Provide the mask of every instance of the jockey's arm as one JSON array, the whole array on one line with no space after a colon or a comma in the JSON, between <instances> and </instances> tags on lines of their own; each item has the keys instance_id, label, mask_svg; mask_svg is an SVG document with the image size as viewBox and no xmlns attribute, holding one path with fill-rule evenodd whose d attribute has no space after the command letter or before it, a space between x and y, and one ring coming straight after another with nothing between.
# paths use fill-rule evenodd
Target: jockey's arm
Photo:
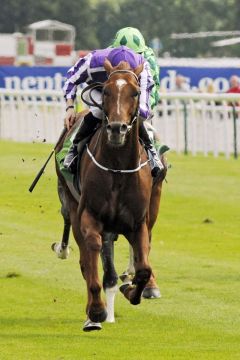
<instances>
[{"instance_id":1,"label":"jockey's arm","mask_svg":"<svg viewBox=\"0 0 240 360\"><path fill-rule=\"evenodd\" d=\"M66 100L66 114L64 122L68 130L70 129L76 120L76 113L74 109L74 103L76 96L77 90L77 86L85 82L87 78L88 74L87 70L89 66L92 54L90 53L83 58L79 59L77 63L71 68L69 70L67 74L67 79L65 83L63 88L64 96Z\"/></svg>"},{"instance_id":2,"label":"jockey's arm","mask_svg":"<svg viewBox=\"0 0 240 360\"><path fill-rule=\"evenodd\" d=\"M74 99L69 98L69 99L66 100L66 113L64 121L64 125L67 127L68 131L73 125L76 120L76 113L74 107Z\"/></svg>"},{"instance_id":3,"label":"jockey's arm","mask_svg":"<svg viewBox=\"0 0 240 360\"><path fill-rule=\"evenodd\" d=\"M152 77L149 65L147 61L145 61L144 66L144 68L141 74L140 83L140 89L141 91L139 104L140 116L146 120L149 116L151 112L150 100L150 96L151 90L154 84L154 81Z\"/></svg>"}]
</instances>

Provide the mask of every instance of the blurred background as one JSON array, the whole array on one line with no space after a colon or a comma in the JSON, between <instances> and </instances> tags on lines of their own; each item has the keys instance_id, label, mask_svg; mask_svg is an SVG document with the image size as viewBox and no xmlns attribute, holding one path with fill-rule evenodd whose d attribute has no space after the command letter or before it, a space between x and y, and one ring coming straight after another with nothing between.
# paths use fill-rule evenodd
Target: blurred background
<instances>
[{"instance_id":1,"label":"blurred background","mask_svg":"<svg viewBox=\"0 0 240 360\"><path fill-rule=\"evenodd\" d=\"M240 37L239 21L240 15L240 4L238 0L202 0L198 1L186 0L150 0L121 0L117 1L105 0L67 0L54 0L50 1L44 0L28 0L27 5L25 0L1 0L0 27L0 33L5 34L21 33L26 34L30 24L48 19L55 20L72 25L76 29L75 50L90 50L108 46L117 30L122 27L132 26L140 29L149 45L155 45L161 56L182 57L218 57L227 56L234 57L240 55L240 49L237 42L227 46L217 46L216 41ZM184 32L185 36L179 36ZM179 37L173 36L177 33Z\"/></svg>"},{"instance_id":2,"label":"blurred background","mask_svg":"<svg viewBox=\"0 0 240 360\"><path fill-rule=\"evenodd\" d=\"M216 155L223 151L228 158L232 153L237 158L239 145L239 125L240 61L240 31L239 27L240 5L239 0L203 0L199 1L185 0L140 0L121 0L117 1L103 0L68 0L36 1L12 0L1 0L0 25L0 138L23 141L37 141L44 138L48 142L54 142L63 125L59 119L63 117L64 105L62 89L68 69L80 58L86 55L91 50L110 46L116 33L120 28L128 26L139 28L144 37L147 45L153 49L160 71L160 102L156 108L152 122L164 141L177 151L212 152ZM80 99L76 110L83 109Z\"/></svg>"}]
</instances>

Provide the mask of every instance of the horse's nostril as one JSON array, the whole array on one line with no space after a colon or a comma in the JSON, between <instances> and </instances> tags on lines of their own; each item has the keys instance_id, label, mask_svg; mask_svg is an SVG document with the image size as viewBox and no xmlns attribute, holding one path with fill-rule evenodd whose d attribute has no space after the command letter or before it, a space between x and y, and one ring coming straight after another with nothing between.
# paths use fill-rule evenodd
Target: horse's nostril
<instances>
[{"instance_id":1,"label":"horse's nostril","mask_svg":"<svg viewBox=\"0 0 240 360\"><path fill-rule=\"evenodd\" d=\"M109 123L106 127L107 131L111 131L112 128L110 124Z\"/></svg>"},{"instance_id":2,"label":"horse's nostril","mask_svg":"<svg viewBox=\"0 0 240 360\"><path fill-rule=\"evenodd\" d=\"M122 124L120 129L121 133L126 133L128 128L126 124Z\"/></svg>"}]
</instances>

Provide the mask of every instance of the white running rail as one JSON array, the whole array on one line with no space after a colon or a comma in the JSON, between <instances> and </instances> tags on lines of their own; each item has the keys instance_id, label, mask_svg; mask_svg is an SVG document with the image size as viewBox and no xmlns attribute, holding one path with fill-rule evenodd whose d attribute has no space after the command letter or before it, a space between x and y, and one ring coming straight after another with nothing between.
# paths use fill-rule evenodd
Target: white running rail
<instances>
[{"instance_id":1,"label":"white running rail","mask_svg":"<svg viewBox=\"0 0 240 360\"><path fill-rule=\"evenodd\" d=\"M155 115L152 122L160 136L161 142L166 144L173 150L180 152L189 152L195 155L200 151L206 155L212 153L216 156L223 152L227 157L240 151L240 106L231 106L232 102L240 104L240 94L214 94L192 93L160 93L161 102L155 110ZM28 91L20 90L12 90L0 89L0 139L29 142L39 141L37 142L45 141L49 143L55 143L62 129L65 112L65 103L62 91L47 90L43 91L35 90Z\"/></svg>"},{"instance_id":2,"label":"white running rail","mask_svg":"<svg viewBox=\"0 0 240 360\"><path fill-rule=\"evenodd\" d=\"M65 105L62 91L43 91L33 90L29 91L21 90L12 90L0 89L0 139L28 142L39 141L37 142L45 141L51 143L55 143L63 127L63 122L65 110Z\"/></svg>"},{"instance_id":3,"label":"white running rail","mask_svg":"<svg viewBox=\"0 0 240 360\"><path fill-rule=\"evenodd\" d=\"M161 141L166 144L172 149L178 152L192 153L194 155L200 152L207 156L210 152L216 156L223 152L227 157L240 151L240 94L219 94L197 93L160 93L161 102L157 108L152 123L156 129L160 136Z\"/></svg>"}]
</instances>

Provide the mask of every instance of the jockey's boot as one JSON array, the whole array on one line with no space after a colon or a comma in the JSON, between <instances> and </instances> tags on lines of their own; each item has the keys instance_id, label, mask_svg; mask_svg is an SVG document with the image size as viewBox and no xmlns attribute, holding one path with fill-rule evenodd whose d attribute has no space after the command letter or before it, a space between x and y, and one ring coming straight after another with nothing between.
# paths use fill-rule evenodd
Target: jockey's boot
<instances>
[{"instance_id":1,"label":"jockey's boot","mask_svg":"<svg viewBox=\"0 0 240 360\"><path fill-rule=\"evenodd\" d=\"M66 156L65 157L63 164L65 168L67 168L71 173L75 173L76 169L77 162L78 148L77 150L78 145L73 143L69 149L69 150Z\"/></svg>"},{"instance_id":2,"label":"jockey's boot","mask_svg":"<svg viewBox=\"0 0 240 360\"><path fill-rule=\"evenodd\" d=\"M83 118L83 119L77 132L73 141L73 143L68 152L65 158L63 163L64 167L68 169L70 172L75 173L76 171L77 164L78 146L79 142L84 139L88 136L92 134L97 125L101 120L97 118L90 112Z\"/></svg>"},{"instance_id":3,"label":"jockey's boot","mask_svg":"<svg viewBox=\"0 0 240 360\"><path fill-rule=\"evenodd\" d=\"M155 177L159 176L164 169L164 165L163 165L155 148L152 143L151 145L147 146L146 147L148 153L151 172L152 176Z\"/></svg>"},{"instance_id":4,"label":"jockey's boot","mask_svg":"<svg viewBox=\"0 0 240 360\"><path fill-rule=\"evenodd\" d=\"M161 161L155 147L151 141L149 137L149 135L145 127L143 122L140 123L139 131L139 135L142 140L143 141L149 157L149 162L152 176L155 177L159 176L163 171L164 170L164 166Z\"/></svg>"}]
</instances>

